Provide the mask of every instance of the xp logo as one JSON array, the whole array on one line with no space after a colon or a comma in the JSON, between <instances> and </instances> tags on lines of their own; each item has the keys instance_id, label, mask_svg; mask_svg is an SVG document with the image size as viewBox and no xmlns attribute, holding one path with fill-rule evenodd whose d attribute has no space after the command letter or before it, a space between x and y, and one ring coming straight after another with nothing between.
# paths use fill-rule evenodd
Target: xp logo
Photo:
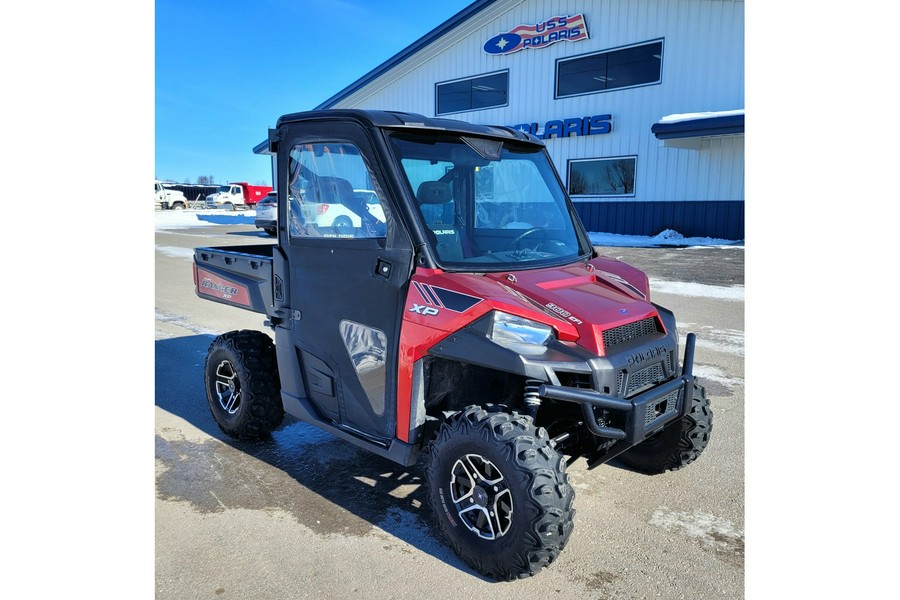
<instances>
[{"instance_id":1,"label":"xp logo","mask_svg":"<svg viewBox=\"0 0 900 600\"><path fill-rule=\"evenodd\" d=\"M419 305L414 303L412 308L408 311L427 316L436 316L440 312L437 308Z\"/></svg>"}]
</instances>

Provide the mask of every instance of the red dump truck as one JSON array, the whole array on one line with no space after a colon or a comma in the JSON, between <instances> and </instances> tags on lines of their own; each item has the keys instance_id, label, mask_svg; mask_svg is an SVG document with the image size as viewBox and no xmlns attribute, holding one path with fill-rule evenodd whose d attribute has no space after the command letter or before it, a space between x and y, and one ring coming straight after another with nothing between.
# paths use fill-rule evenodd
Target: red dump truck
<instances>
[{"instance_id":1,"label":"red dump truck","mask_svg":"<svg viewBox=\"0 0 900 600\"><path fill-rule=\"evenodd\" d=\"M260 200L266 197L267 193L273 190L272 186L251 185L246 182L232 182L227 184L221 185L215 193L209 194L206 198L206 204L207 208L221 208L232 210L239 208L252 208Z\"/></svg>"}]
</instances>

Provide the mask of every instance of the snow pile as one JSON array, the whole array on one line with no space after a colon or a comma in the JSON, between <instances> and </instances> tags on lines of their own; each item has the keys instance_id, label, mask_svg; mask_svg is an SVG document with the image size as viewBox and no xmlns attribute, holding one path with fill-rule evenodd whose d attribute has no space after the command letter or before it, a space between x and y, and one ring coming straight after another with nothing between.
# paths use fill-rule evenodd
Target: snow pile
<instances>
[{"instance_id":1,"label":"snow pile","mask_svg":"<svg viewBox=\"0 0 900 600\"><path fill-rule=\"evenodd\" d=\"M596 246L641 247L650 247L673 246L677 247L696 246L735 246L743 248L743 243L730 240L702 237L687 238L676 231L668 229L654 236L641 236L594 232L589 232L591 243Z\"/></svg>"}]
</instances>

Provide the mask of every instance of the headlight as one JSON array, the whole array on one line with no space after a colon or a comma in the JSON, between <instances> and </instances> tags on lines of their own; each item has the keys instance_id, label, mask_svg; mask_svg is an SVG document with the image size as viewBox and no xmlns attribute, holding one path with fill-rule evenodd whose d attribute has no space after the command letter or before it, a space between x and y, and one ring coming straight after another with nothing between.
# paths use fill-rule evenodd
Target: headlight
<instances>
[{"instance_id":1,"label":"headlight","mask_svg":"<svg viewBox=\"0 0 900 600\"><path fill-rule=\"evenodd\" d=\"M495 312L493 318L491 329L489 336L494 342L506 348L521 354L543 354L546 350L546 344L553 338L554 332L552 327L527 319L501 312Z\"/></svg>"}]
</instances>

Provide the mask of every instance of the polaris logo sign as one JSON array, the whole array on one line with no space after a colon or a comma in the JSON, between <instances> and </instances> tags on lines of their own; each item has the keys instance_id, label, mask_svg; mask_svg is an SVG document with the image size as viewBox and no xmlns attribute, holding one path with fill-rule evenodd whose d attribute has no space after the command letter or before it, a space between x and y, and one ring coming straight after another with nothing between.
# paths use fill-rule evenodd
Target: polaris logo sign
<instances>
[{"instance_id":1,"label":"polaris logo sign","mask_svg":"<svg viewBox=\"0 0 900 600\"><path fill-rule=\"evenodd\" d=\"M541 139L566 138L571 135L580 136L607 134L612 131L612 115L608 114L548 120L541 126L538 122L516 124L510 127L532 134Z\"/></svg>"},{"instance_id":2,"label":"polaris logo sign","mask_svg":"<svg viewBox=\"0 0 900 600\"><path fill-rule=\"evenodd\" d=\"M489 39L483 46L484 52L494 55L506 55L525 49L538 49L546 47L560 41L578 41L590 38L588 32L583 14L577 14L572 16L557 16L532 25L519 25L508 32L499 34Z\"/></svg>"}]
</instances>

